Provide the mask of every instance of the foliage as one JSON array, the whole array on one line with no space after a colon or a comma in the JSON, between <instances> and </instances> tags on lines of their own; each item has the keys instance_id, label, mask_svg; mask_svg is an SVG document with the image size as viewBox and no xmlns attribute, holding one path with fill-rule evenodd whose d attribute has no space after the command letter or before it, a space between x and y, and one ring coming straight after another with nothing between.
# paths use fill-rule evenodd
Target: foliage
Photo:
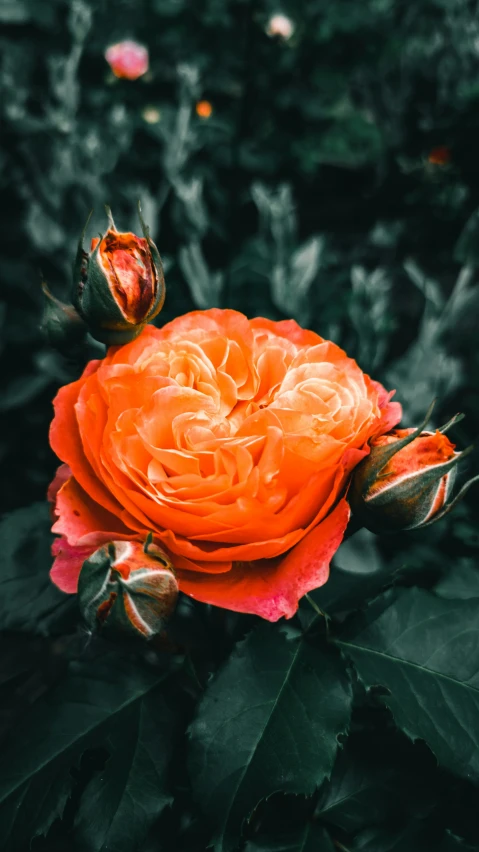
<instances>
[{"instance_id":1,"label":"foliage","mask_svg":"<svg viewBox=\"0 0 479 852\"><path fill-rule=\"evenodd\" d=\"M420 5L391 0L284 1L256 0L5 0L0 3L0 75L2 224L0 261L1 437L0 698L0 847L8 852L200 852L207 849L255 852L469 852L479 848L477 797L479 757L478 685L479 545L475 491L440 524L423 531L377 538L362 529L341 545L328 584L310 595L291 622L272 625L182 599L166 635L145 643L114 644L91 635L80 621L75 601L50 585L50 519L44 496L57 464L47 444L52 397L59 386L75 379L88 359L102 356L104 348L93 340L67 358L49 348L40 330L43 278L57 297L68 301L76 244L92 207L88 238L104 227L103 204L111 205L119 229L139 232L137 200L163 257L168 295L157 325L189 310L217 305L277 319L292 318L341 344L372 376L397 389L407 427L418 423L436 395L435 426L460 409L468 416L450 433L461 449L476 437L479 420L477 327L478 312L478 8L474 0L425 0ZM126 37L148 45L151 71L135 82L113 78L104 58L105 48ZM267 37L267 20L280 10L296 24L291 39ZM194 106L201 99L212 103L211 117L201 119Z\"/></svg>"}]
</instances>

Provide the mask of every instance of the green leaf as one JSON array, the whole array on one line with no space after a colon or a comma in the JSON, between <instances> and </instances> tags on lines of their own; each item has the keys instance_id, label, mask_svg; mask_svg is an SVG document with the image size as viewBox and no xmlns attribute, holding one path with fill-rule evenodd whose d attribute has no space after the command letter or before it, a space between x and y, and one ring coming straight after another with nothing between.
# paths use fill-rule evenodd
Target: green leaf
<instances>
[{"instance_id":1,"label":"green leaf","mask_svg":"<svg viewBox=\"0 0 479 852\"><path fill-rule=\"evenodd\" d=\"M196 798L215 826L214 842L216 850L231 850L237 845L242 825L259 801L276 791L309 794L331 773L338 746L338 736L348 728L351 705L351 688L340 659L327 647L315 647L300 633L284 626L260 624L235 650L219 674L209 686L200 705L198 715L191 727L190 774Z\"/></svg>"},{"instance_id":2,"label":"green leaf","mask_svg":"<svg viewBox=\"0 0 479 852\"><path fill-rule=\"evenodd\" d=\"M291 837L276 839L267 838L263 840L246 844L244 852L335 852L335 847L327 831L319 824L310 822L303 826L300 831L296 833Z\"/></svg>"},{"instance_id":3,"label":"green leaf","mask_svg":"<svg viewBox=\"0 0 479 852\"><path fill-rule=\"evenodd\" d=\"M446 831L445 835L436 852L473 852L474 849L477 852L478 847L476 844L474 847L470 845L465 841L451 833L450 831Z\"/></svg>"},{"instance_id":4,"label":"green leaf","mask_svg":"<svg viewBox=\"0 0 479 852\"><path fill-rule=\"evenodd\" d=\"M437 827L437 819L425 822L414 821L404 826L400 826L394 830L374 827L366 830L355 837L351 844L347 843L339 848L345 852L474 852L479 847L469 845L464 841L447 831L439 839L436 835Z\"/></svg>"},{"instance_id":5,"label":"green leaf","mask_svg":"<svg viewBox=\"0 0 479 852\"><path fill-rule=\"evenodd\" d=\"M393 579L389 565L384 565L380 559L374 535L363 528L341 544L332 566L328 582L318 589L308 593L323 611L329 614L348 611L359 608L369 599L375 596L387 585L391 583Z\"/></svg>"},{"instance_id":6,"label":"green leaf","mask_svg":"<svg viewBox=\"0 0 479 852\"><path fill-rule=\"evenodd\" d=\"M400 826L394 831L376 827L365 830L355 837L353 843L338 847L346 852L437 852L437 844L429 839L427 829L420 822L412 822L404 827Z\"/></svg>"},{"instance_id":7,"label":"green leaf","mask_svg":"<svg viewBox=\"0 0 479 852\"><path fill-rule=\"evenodd\" d=\"M349 834L354 834L361 829L390 820L404 819L412 814L419 816L425 816L435 805L437 790L433 778L417 760L413 745L394 732L394 737L377 736L376 731L374 737L363 734L351 734L344 748L339 754L330 780L323 785L316 807L315 816L323 822L340 828Z\"/></svg>"},{"instance_id":8,"label":"green leaf","mask_svg":"<svg viewBox=\"0 0 479 852\"><path fill-rule=\"evenodd\" d=\"M164 679L166 673L146 669L137 661L130 662L113 653L91 662L71 663L67 674L59 684L31 707L11 732L5 744L0 762L0 837L4 849L19 847L19 838L29 838L47 830L57 816L61 815L71 789L70 768L75 765L86 748L108 746L109 732L119 716L138 703Z\"/></svg>"},{"instance_id":9,"label":"green leaf","mask_svg":"<svg viewBox=\"0 0 479 852\"><path fill-rule=\"evenodd\" d=\"M413 740L421 738L427 743L443 766L469 779L479 780L479 600L461 601L441 599L429 592L414 587L384 594L371 605L364 614L353 621L336 640L336 644L353 662L362 680L368 687L383 686L389 693L380 697L391 710L398 726Z\"/></svg>"},{"instance_id":10,"label":"green leaf","mask_svg":"<svg viewBox=\"0 0 479 852\"><path fill-rule=\"evenodd\" d=\"M61 763L54 763L32 777L12 794L0 807L0 837L2 841L2 849L15 851L19 849L28 849L32 838L46 834L55 820L61 817L74 786L74 778Z\"/></svg>"},{"instance_id":11,"label":"green leaf","mask_svg":"<svg viewBox=\"0 0 479 852\"><path fill-rule=\"evenodd\" d=\"M468 600L475 597L479 599L479 570L476 566L476 560L465 558L457 561L435 586L434 592L441 597L447 598Z\"/></svg>"},{"instance_id":12,"label":"green leaf","mask_svg":"<svg viewBox=\"0 0 479 852\"><path fill-rule=\"evenodd\" d=\"M50 548L52 539L50 528L52 523L47 502L19 509L4 517L0 525L0 552L3 556L0 577L0 629L24 631L46 634L58 624L64 621L71 628L76 619L76 598L60 592L50 580L49 573L52 563Z\"/></svg>"},{"instance_id":13,"label":"green leaf","mask_svg":"<svg viewBox=\"0 0 479 852\"><path fill-rule=\"evenodd\" d=\"M163 695L164 686L162 684L117 716L114 724L108 726L108 732L104 743L110 755L103 771L94 777L83 794L75 822L75 841L79 852L135 852L144 840L150 827L173 798L167 793L166 780L177 727L174 714L167 704Z\"/></svg>"}]
</instances>

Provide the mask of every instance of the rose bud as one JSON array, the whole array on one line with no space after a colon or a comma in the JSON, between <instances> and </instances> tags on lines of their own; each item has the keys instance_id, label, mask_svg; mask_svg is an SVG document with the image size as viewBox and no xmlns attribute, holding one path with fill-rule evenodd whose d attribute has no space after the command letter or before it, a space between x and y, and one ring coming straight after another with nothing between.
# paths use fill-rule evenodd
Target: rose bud
<instances>
[{"instance_id":1,"label":"rose bud","mask_svg":"<svg viewBox=\"0 0 479 852\"><path fill-rule=\"evenodd\" d=\"M84 340L87 332L87 327L73 306L62 302L51 293L46 283L42 282L42 288L45 298L44 311L41 324L41 328L50 345L64 354L68 354L73 348Z\"/></svg>"},{"instance_id":2,"label":"rose bud","mask_svg":"<svg viewBox=\"0 0 479 852\"><path fill-rule=\"evenodd\" d=\"M174 610L178 594L178 586L171 561L163 550L147 540L146 544L133 541L114 541L98 549L82 565L78 586L78 603L85 621L92 630L98 629L110 634L135 635L150 639L162 631L168 618Z\"/></svg>"},{"instance_id":3,"label":"rose bud","mask_svg":"<svg viewBox=\"0 0 479 852\"><path fill-rule=\"evenodd\" d=\"M451 151L449 147L444 145L442 145L434 148L430 151L427 159L430 164L434 165L445 166L449 164L451 160Z\"/></svg>"},{"instance_id":4,"label":"rose bud","mask_svg":"<svg viewBox=\"0 0 479 852\"><path fill-rule=\"evenodd\" d=\"M457 462L470 451L456 452L455 447L443 433L450 426L458 420L459 416L454 418L439 431L423 431L431 412L432 406L425 421L418 429L398 429L372 439L370 453L355 469L348 498L353 513L366 528L377 533L393 532L427 526L443 517L462 497L477 477L465 484L453 501L449 500L454 482Z\"/></svg>"},{"instance_id":5,"label":"rose bud","mask_svg":"<svg viewBox=\"0 0 479 852\"><path fill-rule=\"evenodd\" d=\"M125 41L112 45L105 51L105 58L113 73L116 77L131 80L135 80L142 76L148 71L149 65L149 57L147 48L131 40L125 40Z\"/></svg>"},{"instance_id":6,"label":"rose bud","mask_svg":"<svg viewBox=\"0 0 479 852\"><path fill-rule=\"evenodd\" d=\"M139 335L145 325L159 313L164 303L165 288L161 257L140 214L144 238L140 238L132 233L118 233L108 208L110 226L104 236L92 239L90 255L83 251L83 234L80 241L74 266L74 304L94 338L108 345L127 343Z\"/></svg>"}]
</instances>

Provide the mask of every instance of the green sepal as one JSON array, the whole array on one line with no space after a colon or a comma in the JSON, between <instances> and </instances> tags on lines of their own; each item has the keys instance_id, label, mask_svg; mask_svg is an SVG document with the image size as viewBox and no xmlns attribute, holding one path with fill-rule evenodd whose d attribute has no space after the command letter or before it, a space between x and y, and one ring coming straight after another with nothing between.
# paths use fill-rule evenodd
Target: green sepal
<instances>
[{"instance_id":1,"label":"green sepal","mask_svg":"<svg viewBox=\"0 0 479 852\"><path fill-rule=\"evenodd\" d=\"M473 484L479 481L479 475L476 475L466 482L454 498L449 502L432 518L423 525L425 527L430 525L440 520L452 510L464 497ZM464 456L465 450L460 456ZM472 447L468 449L472 449Z\"/></svg>"},{"instance_id":2,"label":"green sepal","mask_svg":"<svg viewBox=\"0 0 479 852\"><path fill-rule=\"evenodd\" d=\"M138 553L131 553L131 571L126 578L116 566L117 556L114 541L99 549L83 563L78 584L78 603L86 623L91 630L99 629L107 635L134 635L149 639L161 632L175 605L178 592L178 586L167 555L154 544L147 553L142 547L144 558L138 563ZM140 543L135 543L135 547L141 547Z\"/></svg>"},{"instance_id":3,"label":"green sepal","mask_svg":"<svg viewBox=\"0 0 479 852\"><path fill-rule=\"evenodd\" d=\"M374 508L387 506L389 502L399 502L412 499L433 487L446 475L455 468L458 462L462 457L463 453L457 453L447 462L419 469L413 473L399 477L389 485L385 484L384 488L376 490L371 496L364 497L365 504Z\"/></svg>"},{"instance_id":4,"label":"green sepal","mask_svg":"<svg viewBox=\"0 0 479 852\"><path fill-rule=\"evenodd\" d=\"M458 413L452 417L446 424L438 429L438 431L444 434L453 426L460 422L465 418L465 414L461 413Z\"/></svg>"},{"instance_id":5,"label":"green sepal","mask_svg":"<svg viewBox=\"0 0 479 852\"><path fill-rule=\"evenodd\" d=\"M81 272L84 260L84 253L83 244L88 226L94 210L91 210L86 221L80 237L74 262L72 276L73 274L72 294L71 296L73 304L78 311L81 312L78 302L80 294Z\"/></svg>"},{"instance_id":6,"label":"green sepal","mask_svg":"<svg viewBox=\"0 0 479 852\"><path fill-rule=\"evenodd\" d=\"M103 236L88 259L87 280L81 292L79 299L79 308L89 327L95 330L118 331L129 330L132 326L123 314L111 292L108 279L101 265L99 254L100 247ZM91 334L98 339L97 334Z\"/></svg>"},{"instance_id":7,"label":"green sepal","mask_svg":"<svg viewBox=\"0 0 479 852\"><path fill-rule=\"evenodd\" d=\"M117 231L117 230L113 217L111 209L109 205L105 204L105 210L108 218L109 224L109 230Z\"/></svg>"},{"instance_id":8,"label":"green sepal","mask_svg":"<svg viewBox=\"0 0 479 852\"><path fill-rule=\"evenodd\" d=\"M366 528L375 533L386 533L417 528L425 524L434 502L440 481L448 473L443 471L435 475L434 469L428 472L428 481L420 476L407 478L403 483L394 486L384 492L380 492L370 500L363 500L359 507L355 502L352 507L354 512L361 520ZM448 491L453 486L453 479L448 485ZM457 459L451 460L456 463Z\"/></svg>"},{"instance_id":9,"label":"green sepal","mask_svg":"<svg viewBox=\"0 0 479 852\"><path fill-rule=\"evenodd\" d=\"M140 201L138 201L138 214L143 234L148 244L157 278L157 296L146 317L145 320L147 322L158 314L163 306L166 294L166 290L162 260L156 245L151 238L149 227L146 223L143 218Z\"/></svg>"},{"instance_id":10,"label":"green sepal","mask_svg":"<svg viewBox=\"0 0 479 852\"><path fill-rule=\"evenodd\" d=\"M133 636L138 636L139 632L129 618L126 607L129 597L134 606L145 625L145 629L140 634L146 638L151 638L159 633L165 628L166 616L156 605L158 601L150 595L132 590L126 591L120 576L118 581L123 590L115 599L104 625L104 634L129 634Z\"/></svg>"},{"instance_id":11,"label":"green sepal","mask_svg":"<svg viewBox=\"0 0 479 852\"><path fill-rule=\"evenodd\" d=\"M145 327L146 323L136 325L132 325L128 328L122 329L100 328L91 325L88 330L91 336L96 340L108 346L123 345L136 339L141 333Z\"/></svg>"},{"instance_id":12,"label":"green sepal","mask_svg":"<svg viewBox=\"0 0 479 852\"><path fill-rule=\"evenodd\" d=\"M392 443L379 447L372 447L369 455L359 464L355 470L353 480L353 486L355 491L361 494L367 494L371 486L377 479L383 469L394 455L417 438L421 433L429 421L435 406L435 399L431 404L422 423L412 432L407 436Z\"/></svg>"},{"instance_id":13,"label":"green sepal","mask_svg":"<svg viewBox=\"0 0 479 852\"><path fill-rule=\"evenodd\" d=\"M108 599L110 592L108 587L112 585L109 580L111 557L107 547L103 547L94 552L83 564L79 576L77 597L80 610L87 625L92 630L96 628L98 606L103 600Z\"/></svg>"},{"instance_id":14,"label":"green sepal","mask_svg":"<svg viewBox=\"0 0 479 852\"><path fill-rule=\"evenodd\" d=\"M61 352L68 353L74 347L84 340L87 332L87 328L83 320L73 306L62 302L51 293L46 283L42 281L42 288L45 298L41 328L51 346Z\"/></svg>"}]
</instances>

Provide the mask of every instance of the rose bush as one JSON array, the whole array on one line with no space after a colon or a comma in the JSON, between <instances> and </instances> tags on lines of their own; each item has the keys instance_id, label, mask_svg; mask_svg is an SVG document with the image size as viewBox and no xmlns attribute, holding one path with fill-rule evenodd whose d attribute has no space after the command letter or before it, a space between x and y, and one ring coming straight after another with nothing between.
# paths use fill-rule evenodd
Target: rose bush
<instances>
[{"instance_id":1,"label":"rose bush","mask_svg":"<svg viewBox=\"0 0 479 852\"><path fill-rule=\"evenodd\" d=\"M113 540L144 540L149 531L172 558L181 591L201 601L273 620L294 615L300 597L327 581L330 562L342 539L350 516L345 492L353 469L369 452L368 440L391 429L400 420L401 408L379 384L371 380L339 347L290 321L249 320L236 311L214 309L182 316L160 329L148 325L136 341L110 348L104 360L90 362L79 380L60 389L55 401L55 415L50 432L52 448L63 462L49 493L55 504L56 559L51 579L65 592L76 592L81 563L99 546Z\"/></svg>"}]
</instances>

